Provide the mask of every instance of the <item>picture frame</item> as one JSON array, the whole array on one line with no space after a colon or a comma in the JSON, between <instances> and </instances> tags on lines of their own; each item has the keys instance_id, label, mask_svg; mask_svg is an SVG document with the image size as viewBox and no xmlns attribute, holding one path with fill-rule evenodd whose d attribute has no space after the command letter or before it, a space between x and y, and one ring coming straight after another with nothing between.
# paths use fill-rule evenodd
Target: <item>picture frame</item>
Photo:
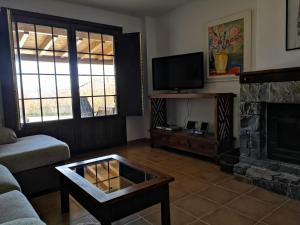
<instances>
[{"instance_id":1,"label":"picture frame","mask_svg":"<svg viewBox=\"0 0 300 225\"><path fill-rule=\"evenodd\" d=\"M288 51L300 49L300 0L286 0L286 50Z\"/></svg>"},{"instance_id":2,"label":"picture frame","mask_svg":"<svg viewBox=\"0 0 300 225\"><path fill-rule=\"evenodd\" d=\"M208 23L207 28L207 82L221 81L238 80L238 76L235 74L251 70L251 46L252 42L251 25L252 10L246 10L236 14L212 21Z\"/></svg>"}]
</instances>

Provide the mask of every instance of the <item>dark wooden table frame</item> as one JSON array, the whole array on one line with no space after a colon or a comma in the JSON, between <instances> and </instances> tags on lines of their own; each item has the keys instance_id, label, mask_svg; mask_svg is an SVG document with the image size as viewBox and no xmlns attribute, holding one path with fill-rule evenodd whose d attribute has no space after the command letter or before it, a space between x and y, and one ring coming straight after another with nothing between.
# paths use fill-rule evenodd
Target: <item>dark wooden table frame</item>
<instances>
[{"instance_id":1,"label":"dark wooden table frame","mask_svg":"<svg viewBox=\"0 0 300 225\"><path fill-rule=\"evenodd\" d=\"M110 155L108 156L102 157L84 161L56 167L60 175L61 187L61 207L62 213L69 213L69 193L74 198L88 211L97 219L101 222L101 225L111 225L112 222L130 215L151 206L155 204L161 203L161 217L162 225L171 225L170 216L169 189L169 183L173 181L173 177L161 173L149 168L137 164L117 155ZM69 168L87 164L109 159L115 159L128 166L155 176L151 180L136 184L121 190L107 194L103 192L98 188L78 174Z\"/></svg>"}]
</instances>

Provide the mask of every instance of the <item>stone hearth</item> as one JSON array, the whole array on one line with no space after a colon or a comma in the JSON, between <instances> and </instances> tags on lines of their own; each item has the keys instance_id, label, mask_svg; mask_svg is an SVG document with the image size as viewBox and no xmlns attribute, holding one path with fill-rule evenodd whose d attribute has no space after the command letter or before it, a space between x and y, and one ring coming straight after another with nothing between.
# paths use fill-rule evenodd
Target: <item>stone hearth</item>
<instances>
[{"instance_id":1,"label":"stone hearth","mask_svg":"<svg viewBox=\"0 0 300 225\"><path fill-rule=\"evenodd\" d=\"M268 125L267 120L268 115L267 110L269 103L300 104L300 68L286 69L245 73L240 76L241 88L240 96L241 100L241 122L240 145L240 163L236 164L234 168L235 177L240 178L264 188L287 196L296 199L300 200L300 164L294 164L268 158L268 134L267 130Z\"/></svg>"}]
</instances>

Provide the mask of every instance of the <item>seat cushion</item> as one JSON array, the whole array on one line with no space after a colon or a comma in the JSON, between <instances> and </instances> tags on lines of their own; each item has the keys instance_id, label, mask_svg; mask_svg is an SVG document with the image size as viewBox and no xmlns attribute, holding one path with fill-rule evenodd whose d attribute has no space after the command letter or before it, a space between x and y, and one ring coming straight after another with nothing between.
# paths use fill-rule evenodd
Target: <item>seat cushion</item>
<instances>
[{"instance_id":1,"label":"seat cushion","mask_svg":"<svg viewBox=\"0 0 300 225\"><path fill-rule=\"evenodd\" d=\"M1 165L0 166L0 194L14 190L22 191L21 190L20 186L14 177L11 173L5 166Z\"/></svg>"},{"instance_id":2,"label":"seat cushion","mask_svg":"<svg viewBox=\"0 0 300 225\"><path fill-rule=\"evenodd\" d=\"M70 153L69 148L67 144L52 137L45 135L35 135L21 138L15 143L3 145L0 146L0 163L7 167L12 173L15 173L27 170L50 165L59 162L64 161L70 158Z\"/></svg>"},{"instance_id":3,"label":"seat cushion","mask_svg":"<svg viewBox=\"0 0 300 225\"><path fill-rule=\"evenodd\" d=\"M21 192L17 191L12 191L0 195L0 223L4 223L10 221L22 218L34 218L39 219L39 217L31 205L26 198Z\"/></svg>"}]
</instances>

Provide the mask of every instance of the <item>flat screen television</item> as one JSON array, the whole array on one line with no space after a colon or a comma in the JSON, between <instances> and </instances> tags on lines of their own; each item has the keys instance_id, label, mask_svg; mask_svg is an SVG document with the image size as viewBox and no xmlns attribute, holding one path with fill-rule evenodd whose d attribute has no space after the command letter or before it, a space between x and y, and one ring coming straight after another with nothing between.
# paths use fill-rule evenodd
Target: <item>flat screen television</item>
<instances>
[{"instance_id":1,"label":"flat screen television","mask_svg":"<svg viewBox=\"0 0 300 225\"><path fill-rule=\"evenodd\" d=\"M164 57L154 58L152 59L153 83L153 90L171 90L194 89L199 89L204 87L204 83L203 52L197 52L199 53L194 53Z\"/></svg>"}]
</instances>

